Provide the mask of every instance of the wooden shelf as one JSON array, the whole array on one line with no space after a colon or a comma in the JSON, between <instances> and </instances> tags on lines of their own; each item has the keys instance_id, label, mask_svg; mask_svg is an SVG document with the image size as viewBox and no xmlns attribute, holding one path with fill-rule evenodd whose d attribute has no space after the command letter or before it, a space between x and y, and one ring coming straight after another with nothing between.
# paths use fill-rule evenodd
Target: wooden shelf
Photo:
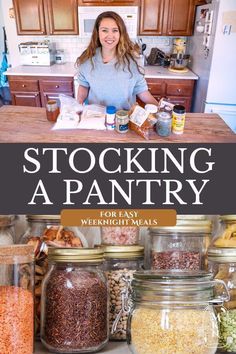
<instances>
[{"instance_id":1,"label":"wooden shelf","mask_svg":"<svg viewBox=\"0 0 236 354\"><path fill-rule=\"evenodd\" d=\"M99 351L100 354L104 354L102 353L109 354L130 354L130 350L128 349L128 345L124 342L109 342L108 344L103 350ZM49 352L44 348L40 342L36 342L35 346L35 350L34 354L48 354Z\"/></svg>"}]
</instances>

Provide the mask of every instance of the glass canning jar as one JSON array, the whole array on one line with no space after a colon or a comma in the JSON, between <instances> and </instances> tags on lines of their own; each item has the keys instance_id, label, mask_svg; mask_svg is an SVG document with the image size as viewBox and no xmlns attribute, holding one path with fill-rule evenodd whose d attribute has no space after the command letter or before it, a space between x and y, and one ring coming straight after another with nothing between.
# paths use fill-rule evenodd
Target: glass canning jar
<instances>
[{"instance_id":1,"label":"glass canning jar","mask_svg":"<svg viewBox=\"0 0 236 354\"><path fill-rule=\"evenodd\" d=\"M60 219L60 215L27 215L28 228L21 238L20 243L33 245L35 254L35 336L39 339L40 327L40 311L41 291L42 281L47 271L48 265L48 247L79 247L86 246L86 241L77 237L76 228L65 228L61 226Z\"/></svg>"},{"instance_id":2,"label":"glass canning jar","mask_svg":"<svg viewBox=\"0 0 236 354\"><path fill-rule=\"evenodd\" d=\"M8 246L0 246L0 334L0 350L1 354L15 353L20 354L33 354L34 324L34 298L33 294L34 284L34 254L32 246L24 245L12 245Z\"/></svg>"},{"instance_id":3,"label":"glass canning jar","mask_svg":"<svg viewBox=\"0 0 236 354\"><path fill-rule=\"evenodd\" d=\"M58 353L75 353L94 352L99 350L104 347L108 340L108 289L105 275L102 270L102 266L104 259L104 254L102 249L80 248L49 248L49 257L50 267L46 276L43 281L42 289L41 330L41 341L48 350Z\"/></svg>"},{"instance_id":4,"label":"glass canning jar","mask_svg":"<svg viewBox=\"0 0 236 354\"><path fill-rule=\"evenodd\" d=\"M150 244L149 261L147 267L156 270L162 269L167 270L172 270L176 269L193 271L191 270L202 270L207 269L207 260L206 253L210 242L211 230L211 221L206 219L206 217L202 215L178 215L176 226L170 227L157 227L149 229Z\"/></svg>"},{"instance_id":5,"label":"glass canning jar","mask_svg":"<svg viewBox=\"0 0 236 354\"><path fill-rule=\"evenodd\" d=\"M136 245L137 246L103 246L105 254L105 262L104 267L108 281L108 285L110 294L109 315L109 320L110 340L126 340L126 336L127 320L130 306L129 305L128 297L130 289L130 284L135 271L142 269L143 265L144 247Z\"/></svg>"},{"instance_id":6,"label":"glass canning jar","mask_svg":"<svg viewBox=\"0 0 236 354\"><path fill-rule=\"evenodd\" d=\"M236 249L236 215L223 215L219 217L219 227L215 236L212 241L212 245L216 247L235 247Z\"/></svg>"},{"instance_id":7,"label":"glass canning jar","mask_svg":"<svg viewBox=\"0 0 236 354\"><path fill-rule=\"evenodd\" d=\"M14 219L14 216L12 215L0 215L0 245L10 245L14 243L15 239Z\"/></svg>"},{"instance_id":8,"label":"glass canning jar","mask_svg":"<svg viewBox=\"0 0 236 354\"><path fill-rule=\"evenodd\" d=\"M101 227L101 236L102 244L107 245L131 245L138 244L139 242L139 228L137 227L123 226L119 227Z\"/></svg>"},{"instance_id":9,"label":"glass canning jar","mask_svg":"<svg viewBox=\"0 0 236 354\"><path fill-rule=\"evenodd\" d=\"M187 353L196 354L212 354L216 353L218 342L218 326L213 304L221 304L229 298L229 294L222 294L220 298L214 299L214 286L219 283L224 284L221 281L212 279L212 274L202 271L198 271L190 273L183 271L143 271L134 273L134 277L132 284L133 291L132 296L133 305L128 319L127 340L133 354L168 354L179 353L183 354Z\"/></svg>"}]
</instances>

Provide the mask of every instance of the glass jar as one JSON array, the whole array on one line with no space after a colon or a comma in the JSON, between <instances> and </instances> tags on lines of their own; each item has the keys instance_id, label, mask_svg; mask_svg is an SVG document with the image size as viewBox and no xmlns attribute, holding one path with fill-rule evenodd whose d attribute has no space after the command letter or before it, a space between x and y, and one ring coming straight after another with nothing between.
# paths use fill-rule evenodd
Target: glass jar
<instances>
[{"instance_id":1,"label":"glass jar","mask_svg":"<svg viewBox=\"0 0 236 354\"><path fill-rule=\"evenodd\" d=\"M169 136L171 133L171 129L172 119L171 114L170 114L166 112L159 112L157 117L156 130L156 131L159 136L164 136L162 137Z\"/></svg>"},{"instance_id":2,"label":"glass jar","mask_svg":"<svg viewBox=\"0 0 236 354\"><path fill-rule=\"evenodd\" d=\"M0 350L1 354L15 353L20 354L33 354L34 308L34 298L33 294L34 282L34 258L33 247L25 245L12 245L10 246L0 246L0 318L1 348Z\"/></svg>"},{"instance_id":3,"label":"glass jar","mask_svg":"<svg viewBox=\"0 0 236 354\"><path fill-rule=\"evenodd\" d=\"M104 246L105 258L105 265L104 265L106 273L110 295L109 316L109 320L110 340L126 340L126 336L127 320L130 308L128 300L128 297L130 289L130 285L134 272L142 268L143 264L143 260L144 248L141 246Z\"/></svg>"},{"instance_id":4,"label":"glass jar","mask_svg":"<svg viewBox=\"0 0 236 354\"><path fill-rule=\"evenodd\" d=\"M82 247L87 245L86 241L77 236L76 228L65 228L60 225L60 215L27 215L28 228L21 238L20 243L27 244L34 246L35 260L35 334L37 338L39 338L40 326L40 311L41 291L42 281L47 271L48 265L48 246L53 247Z\"/></svg>"},{"instance_id":5,"label":"glass jar","mask_svg":"<svg viewBox=\"0 0 236 354\"><path fill-rule=\"evenodd\" d=\"M128 321L128 326L127 335L128 343L133 354L171 354L176 353L183 354L187 353L196 354L212 354L216 353L218 342L218 331L217 320L213 306L213 304L221 304L229 299L229 295L221 295L219 299L214 299L214 286L220 282L212 279L212 273L198 271L190 273L183 271L174 271L170 272L162 271L144 271L135 273L132 283L133 292L132 295L133 304Z\"/></svg>"},{"instance_id":6,"label":"glass jar","mask_svg":"<svg viewBox=\"0 0 236 354\"><path fill-rule=\"evenodd\" d=\"M0 245L10 245L14 243L15 239L14 219L14 216L12 215L0 215Z\"/></svg>"},{"instance_id":7,"label":"glass jar","mask_svg":"<svg viewBox=\"0 0 236 354\"><path fill-rule=\"evenodd\" d=\"M42 292L41 333L41 340L44 346L50 351L58 353L75 353L94 352L100 350L108 341L108 290L105 276L101 268L104 258L103 250L98 248L94 249L85 248L81 249L69 248L49 248L49 254L50 268L43 282Z\"/></svg>"},{"instance_id":8,"label":"glass jar","mask_svg":"<svg viewBox=\"0 0 236 354\"><path fill-rule=\"evenodd\" d=\"M235 247L236 249L236 215L223 215L219 217L219 221L220 223L217 233L212 242L212 245L216 247Z\"/></svg>"},{"instance_id":9,"label":"glass jar","mask_svg":"<svg viewBox=\"0 0 236 354\"><path fill-rule=\"evenodd\" d=\"M129 227L123 226L121 227L101 227L101 236L102 244L107 245L131 245L138 244L139 240L139 228L137 227Z\"/></svg>"},{"instance_id":10,"label":"glass jar","mask_svg":"<svg viewBox=\"0 0 236 354\"><path fill-rule=\"evenodd\" d=\"M116 131L120 133L124 133L128 132L128 126L129 120L128 111L122 110L120 110L116 112L116 120L115 118L116 124Z\"/></svg>"},{"instance_id":11,"label":"glass jar","mask_svg":"<svg viewBox=\"0 0 236 354\"><path fill-rule=\"evenodd\" d=\"M226 302L223 308L219 308L218 314L219 324L219 348L221 352L227 352L236 353L236 248L230 248L210 247L208 250L208 255L209 267L210 271L214 274L215 278L224 281L228 289L230 296L230 300Z\"/></svg>"},{"instance_id":12,"label":"glass jar","mask_svg":"<svg viewBox=\"0 0 236 354\"><path fill-rule=\"evenodd\" d=\"M56 100L49 100L46 104L46 112L47 120L51 122L56 122L58 116L60 112L58 105Z\"/></svg>"},{"instance_id":13,"label":"glass jar","mask_svg":"<svg viewBox=\"0 0 236 354\"><path fill-rule=\"evenodd\" d=\"M147 267L156 270L162 269L167 270L172 270L176 269L193 271L191 270L202 270L207 269L207 260L206 253L210 242L211 228L211 221L206 219L206 217L202 215L178 215L176 226L170 227L155 227L149 229L150 241L151 248L150 253L150 261Z\"/></svg>"}]
</instances>

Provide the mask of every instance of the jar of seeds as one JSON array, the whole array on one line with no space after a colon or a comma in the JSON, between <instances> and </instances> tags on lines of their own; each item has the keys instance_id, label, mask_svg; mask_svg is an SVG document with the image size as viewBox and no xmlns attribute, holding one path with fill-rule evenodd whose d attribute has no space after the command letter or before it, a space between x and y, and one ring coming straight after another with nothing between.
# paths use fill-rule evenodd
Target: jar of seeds
<instances>
[{"instance_id":1,"label":"jar of seeds","mask_svg":"<svg viewBox=\"0 0 236 354\"><path fill-rule=\"evenodd\" d=\"M207 250L210 243L211 229L211 221L207 219L204 215L178 215L176 226L170 227L155 227L149 229L150 243L150 264L146 264L146 268L150 268L154 270L184 270L188 271L197 270L203 270L207 268Z\"/></svg>"},{"instance_id":2,"label":"jar of seeds","mask_svg":"<svg viewBox=\"0 0 236 354\"><path fill-rule=\"evenodd\" d=\"M106 277L102 269L102 265L104 260L104 254L101 248L94 249L88 248L49 248L49 270L43 281L42 289L41 330L41 340L44 346L50 351L57 353L77 353L94 352L98 351L105 346L108 341L108 290Z\"/></svg>"},{"instance_id":3,"label":"jar of seeds","mask_svg":"<svg viewBox=\"0 0 236 354\"><path fill-rule=\"evenodd\" d=\"M119 341L126 340L127 319L130 309L129 294L131 290L130 286L133 275L136 270L142 269L143 264L144 250L142 246L135 245L129 246L104 246L105 256L105 262L104 266L107 277L110 294L109 317L110 340L115 340Z\"/></svg>"}]
</instances>

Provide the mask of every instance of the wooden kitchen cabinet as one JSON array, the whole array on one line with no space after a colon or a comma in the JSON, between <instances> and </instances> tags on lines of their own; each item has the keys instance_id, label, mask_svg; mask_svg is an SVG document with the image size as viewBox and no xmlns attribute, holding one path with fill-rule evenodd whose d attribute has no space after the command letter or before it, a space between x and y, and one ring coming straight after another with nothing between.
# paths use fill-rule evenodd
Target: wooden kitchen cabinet
<instances>
[{"instance_id":1,"label":"wooden kitchen cabinet","mask_svg":"<svg viewBox=\"0 0 236 354\"><path fill-rule=\"evenodd\" d=\"M170 102L174 104L180 104L185 106L187 112L190 112L194 85L194 80L188 79L162 79L148 78L146 79L148 86L148 88L152 95L158 100L163 97Z\"/></svg>"},{"instance_id":2,"label":"wooden kitchen cabinet","mask_svg":"<svg viewBox=\"0 0 236 354\"><path fill-rule=\"evenodd\" d=\"M139 31L140 35L152 35L185 36L189 36L193 33L193 29L195 10L195 0L141 0L140 27Z\"/></svg>"},{"instance_id":3,"label":"wooden kitchen cabinet","mask_svg":"<svg viewBox=\"0 0 236 354\"><path fill-rule=\"evenodd\" d=\"M94 6L113 6L117 5L119 6L134 5L138 5L140 4L140 0L78 0L78 4L81 6L91 5Z\"/></svg>"},{"instance_id":4,"label":"wooden kitchen cabinet","mask_svg":"<svg viewBox=\"0 0 236 354\"><path fill-rule=\"evenodd\" d=\"M46 103L49 99L58 99L58 95L63 93L64 94L72 97L74 96L73 87L73 77L49 77L51 78L45 77L19 76L13 76L8 75L10 89L12 97L12 104L15 105L24 106L45 107Z\"/></svg>"},{"instance_id":5,"label":"wooden kitchen cabinet","mask_svg":"<svg viewBox=\"0 0 236 354\"><path fill-rule=\"evenodd\" d=\"M43 35L47 34L52 35L69 34L67 35L78 34L78 15L77 0L63 1L65 0L13 0L13 4L15 12L17 31L18 35Z\"/></svg>"}]
</instances>

